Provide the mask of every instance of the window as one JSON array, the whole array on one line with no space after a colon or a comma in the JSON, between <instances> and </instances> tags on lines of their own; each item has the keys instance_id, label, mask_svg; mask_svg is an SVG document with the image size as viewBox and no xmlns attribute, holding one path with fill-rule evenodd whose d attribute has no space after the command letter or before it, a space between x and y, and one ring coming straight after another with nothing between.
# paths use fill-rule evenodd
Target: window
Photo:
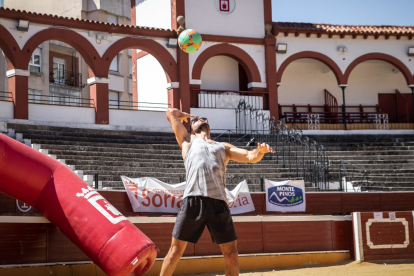
<instances>
[{"instance_id":1,"label":"window","mask_svg":"<svg viewBox=\"0 0 414 276\"><path fill-rule=\"evenodd\" d=\"M111 71L117 72L119 71L118 66L119 66L118 55L116 55L112 61L109 69Z\"/></svg>"},{"instance_id":2,"label":"window","mask_svg":"<svg viewBox=\"0 0 414 276\"><path fill-rule=\"evenodd\" d=\"M28 90L28 102L31 103L42 103L43 93L41 90L29 89Z\"/></svg>"},{"instance_id":3,"label":"window","mask_svg":"<svg viewBox=\"0 0 414 276\"><path fill-rule=\"evenodd\" d=\"M63 91L50 93L49 102L51 104L59 105L72 106L80 106L81 104L80 92L67 90L68 91Z\"/></svg>"},{"instance_id":4,"label":"window","mask_svg":"<svg viewBox=\"0 0 414 276\"><path fill-rule=\"evenodd\" d=\"M40 73L41 71L41 49L39 48L37 48L32 55L29 62L29 71L35 73Z\"/></svg>"},{"instance_id":5,"label":"window","mask_svg":"<svg viewBox=\"0 0 414 276\"><path fill-rule=\"evenodd\" d=\"M109 108L115 108L119 109L120 108L119 93L115 92L109 91Z\"/></svg>"},{"instance_id":6,"label":"window","mask_svg":"<svg viewBox=\"0 0 414 276\"><path fill-rule=\"evenodd\" d=\"M59 84L65 84L65 64L65 60L57 58L53 58L53 75L54 83Z\"/></svg>"},{"instance_id":7,"label":"window","mask_svg":"<svg viewBox=\"0 0 414 276\"><path fill-rule=\"evenodd\" d=\"M0 0L0 7L3 7L3 0Z\"/></svg>"}]
</instances>

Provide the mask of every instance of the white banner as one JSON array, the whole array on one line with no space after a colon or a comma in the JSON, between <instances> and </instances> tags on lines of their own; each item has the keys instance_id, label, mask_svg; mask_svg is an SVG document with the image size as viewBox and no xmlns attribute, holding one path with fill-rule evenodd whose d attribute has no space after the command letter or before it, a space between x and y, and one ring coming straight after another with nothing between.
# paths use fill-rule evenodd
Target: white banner
<instances>
[{"instance_id":1,"label":"white banner","mask_svg":"<svg viewBox=\"0 0 414 276\"><path fill-rule=\"evenodd\" d=\"M177 184L168 184L154 178L138 178L132 179L122 175L121 178L134 212L151 212L174 213L178 213L180 209L185 187L185 182ZM227 203L232 214L237 214L250 212L255 210L246 180L242 181L231 192L226 188Z\"/></svg>"},{"instance_id":2,"label":"white banner","mask_svg":"<svg viewBox=\"0 0 414 276\"><path fill-rule=\"evenodd\" d=\"M266 211L289 212L303 212L306 210L305 185L303 180L289 180L278 182L276 182L265 179L266 201Z\"/></svg>"}]
</instances>

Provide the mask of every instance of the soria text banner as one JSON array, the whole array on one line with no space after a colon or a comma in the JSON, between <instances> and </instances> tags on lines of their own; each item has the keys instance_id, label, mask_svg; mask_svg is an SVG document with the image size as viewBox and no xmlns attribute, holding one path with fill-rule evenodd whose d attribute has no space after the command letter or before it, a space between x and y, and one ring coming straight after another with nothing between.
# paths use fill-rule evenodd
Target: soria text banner
<instances>
[{"instance_id":1,"label":"soria text banner","mask_svg":"<svg viewBox=\"0 0 414 276\"><path fill-rule=\"evenodd\" d=\"M142 178L129 178L125 176L121 176L121 178L132 206L134 212L150 212L173 213L178 213L180 209L185 187L185 182L177 184L167 184L155 178L146 177ZM231 214L237 214L251 212L255 210L247 183L245 180L237 185L232 191L226 190L227 201Z\"/></svg>"}]
</instances>

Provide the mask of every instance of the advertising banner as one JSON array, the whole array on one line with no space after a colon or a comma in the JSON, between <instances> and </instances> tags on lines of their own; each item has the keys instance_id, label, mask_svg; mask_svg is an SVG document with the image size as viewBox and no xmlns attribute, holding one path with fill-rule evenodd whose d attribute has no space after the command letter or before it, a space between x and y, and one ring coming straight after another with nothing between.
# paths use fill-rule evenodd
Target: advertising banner
<instances>
[{"instance_id":1,"label":"advertising banner","mask_svg":"<svg viewBox=\"0 0 414 276\"><path fill-rule=\"evenodd\" d=\"M178 213L180 209L185 187L185 182L177 184L167 184L155 178L148 178L150 177L132 179L122 175L121 178L134 212L151 212L174 213ZM231 214L237 214L250 212L255 210L246 181L241 181L232 191L226 190L227 201Z\"/></svg>"},{"instance_id":2,"label":"advertising banner","mask_svg":"<svg viewBox=\"0 0 414 276\"><path fill-rule=\"evenodd\" d=\"M304 212L306 209L305 185L303 180L289 180L278 182L276 182L265 179L266 201L266 211L285 212Z\"/></svg>"}]
</instances>

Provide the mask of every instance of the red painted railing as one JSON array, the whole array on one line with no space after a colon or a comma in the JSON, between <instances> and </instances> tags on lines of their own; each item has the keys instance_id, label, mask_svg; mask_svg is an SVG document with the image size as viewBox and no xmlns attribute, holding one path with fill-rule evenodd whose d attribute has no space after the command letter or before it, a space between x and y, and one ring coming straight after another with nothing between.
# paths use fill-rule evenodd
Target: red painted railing
<instances>
[{"instance_id":1,"label":"red painted railing","mask_svg":"<svg viewBox=\"0 0 414 276\"><path fill-rule=\"evenodd\" d=\"M283 119L284 118L286 123L308 123L308 114L319 114L319 122L323 124L328 123L344 123L344 117L342 112L326 112L325 110L327 109L326 105L322 106L314 105L279 105L280 118ZM379 105L371 106L366 105L350 106L347 105L346 108L345 118L347 123L375 123L376 114L379 114ZM343 109L338 105L339 111Z\"/></svg>"}]
</instances>

